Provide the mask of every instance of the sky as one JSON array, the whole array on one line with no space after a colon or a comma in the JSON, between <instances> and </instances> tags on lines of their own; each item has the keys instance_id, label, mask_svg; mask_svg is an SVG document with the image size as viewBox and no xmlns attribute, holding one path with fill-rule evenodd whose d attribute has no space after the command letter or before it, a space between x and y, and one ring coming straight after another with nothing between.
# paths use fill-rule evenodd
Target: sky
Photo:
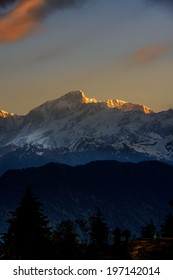
<instances>
[{"instance_id":1,"label":"sky","mask_svg":"<svg viewBox=\"0 0 173 280\"><path fill-rule=\"evenodd\" d=\"M0 0L0 109L18 114L26 114L32 109L49 100L55 99L73 90L82 90L87 97L99 100L118 99L148 106L156 112L173 108L173 0Z\"/></svg>"}]
</instances>

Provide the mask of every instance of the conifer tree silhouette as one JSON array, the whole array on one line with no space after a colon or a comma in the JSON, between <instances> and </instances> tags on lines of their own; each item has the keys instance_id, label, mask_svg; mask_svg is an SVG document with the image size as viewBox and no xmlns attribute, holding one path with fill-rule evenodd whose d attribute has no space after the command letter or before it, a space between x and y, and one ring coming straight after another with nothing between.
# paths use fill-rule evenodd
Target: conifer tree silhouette
<instances>
[{"instance_id":1,"label":"conifer tree silhouette","mask_svg":"<svg viewBox=\"0 0 173 280\"><path fill-rule=\"evenodd\" d=\"M131 236L131 231L128 229L124 229L126 230L122 231L122 235L124 238L125 242L127 242L127 244Z\"/></svg>"},{"instance_id":2,"label":"conifer tree silhouette","mask_svg":"<svg viewBox=\"0 0 173 280\"><path fill-rule=\"evenodd\" d=\"M78 257L79 241L76 233L75 230L73 221L69 220L64 220L59 223L53 233L53 239L54 247L56 254L56 258L59 259L77 259Z\"/></svg>"},{"instance_id":3,"label":"conifer tree silhouette","mask_svg":"<svg viewBox=\"0 0 173 280\"><path fill-rule=\"evenodd\" d=\"M100 209L97 206L96 211L96 213L90 217L90 231L91 243L97 247L98 248L103 249L107 244L108 237L109 233L109 230L107 225L102 214Z\"/></svg>"},{"instance_id":4,"label":"conifer tree silhouette","mask_svg":"<svg viewBox=\"0 0 173 280\"><path fill-rule=\"evenodd\" d=\"M169 213L166 217L164 222L165 223L161 225L161 232L163 237L173 237L173 214L171 213ZM169 202L169 206L170 205L172 209L170 210L173 210L173 200L170 200Z\"/></svg>"},{"instance_id":5,"label":"conifer tree silhouette","mask_svg":"<svg viewBox=\"0 0 173 280\"><path fill-rule=\"evenodd\" d=\"M169 213L165 219L164 223L161 227L161 232L163 237L173 237L173 216L170 212L170 215Z\"/></svg>"},{"instance_id":6,"label":"conifer tree silhouette","mask_svg":"<svg viewBox=\"0 0 173 280\"><path fill-rule=\"evenodd\" d=\"M28 187L25 193L23 198L18 206L15 211L11 212L12 216L8 221L9 225L7 233L6 232L3 236L4 245L3 243L4 259L48 259L50 229L48 226L48 221L46 217L42 212L40 208L41 204L34 196L32 192L30 187Z\"/></svg>"},{"instance_id":7,"label":"conifer tree silhouette","mask_svg":"<svg viewBox=\"0 0 173 280\"><path fill-rule=\"evenodd\" d=\"M117 247L120 246L121 243L122 233L121 229L118 227L117 227L113 230L112 235L113 233L113 246Z\"/></svg>"},{"instance_id":8,"label":"conifer tree silhouette","mask_svg":"<svg viewBox=\"0 0 173 280\"><path fill-rule=\"evenodd\" d=\"M112 231L113 237L113 244L112 249L113 249L112 253L115 259L128 259L130 258L129 251L129 240L131 236L131 231L128 229L123 230L123 231L118 227L117 227Z\"/></svg>"},{"instance_id":9,"label":"conifer tree silhouette","mask_svg":"<svg viewBox=\"0 0 173 280\"><path fill-rule=\"evenodd\" d=\"M156 235L156 227L152 220L150 222L146 223L146 225L142 227L141 228L141 236L144 238L154 238Z\"/></svg>"}]
</instances>

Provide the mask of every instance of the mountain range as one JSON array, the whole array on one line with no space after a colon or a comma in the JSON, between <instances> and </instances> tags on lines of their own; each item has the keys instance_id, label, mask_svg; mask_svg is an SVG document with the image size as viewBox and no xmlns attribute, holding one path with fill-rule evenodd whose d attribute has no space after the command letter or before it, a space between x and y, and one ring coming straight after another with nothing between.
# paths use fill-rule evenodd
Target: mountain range
<instances>
[{"instance_id":1,"label":"mountain range","mask_svg":"<svg viewBox=\"0 0 173 280\"><path fill-rule=\"evenodd\" d=\"M134 104L120 100L113 100L99 101L94 98L87 98L82 91L72 91L57 99L46 102L23 116L0 110L0 174L11 168L17 168L37 166L50 162L59 162L72 165L83 164L95 160L114 160L136 162L144 160L157 160L173 164L173 110L164 111L155 113L150 109L142 105Z\"/></svg>"},{"instance_id":2,"label":"mountain range","mask_svg":"<svg viewBox=\"0 0 173 280\"><path fill-rule=\"evenodd\" d=\"M34 194L40 199L43 204L42 208L50 220L52 226L65 219L86 219L95 212L97 206L100 208L106 220L111 228L118 226L124 229L129 228L133 234L139 235L143 225L151 220L156 224L159 229L170 209L168 203L173 197L173 166L163 163L155 161L146 161L138 163L131 163L112 161L96 161L84 165L72 166L56 163L50 163L41 167L29 168L18 170L7 170L0 178L0 234L6 227L6 222L10 216L10 211L15 209L23 196L27 186L31 186Z\"/></svg>"}]
</instances>

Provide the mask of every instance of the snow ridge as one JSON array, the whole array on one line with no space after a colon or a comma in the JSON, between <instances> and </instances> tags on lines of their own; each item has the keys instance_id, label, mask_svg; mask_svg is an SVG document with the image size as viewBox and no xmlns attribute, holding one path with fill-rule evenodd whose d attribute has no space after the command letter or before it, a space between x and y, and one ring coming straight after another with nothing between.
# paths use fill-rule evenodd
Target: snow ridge
<instances>
[{"instance_id":1,"label":"snow ridge","mask_svg":"<svg viewBox=\"0 0 173 280\"><path fill-rule=\"evenodd\" d=\"M114 99L113 100L99 101L94 98L87 98L83 92L79 90L70 92L59 98L48 101L32 110L25 116L21 116L15 117L10 113L11 118L6 118L10 114L3 111L0 111L2 116L0 119L0 156L1 159L9 153L19 154L21 158L32 156L43 158L48 160L47 156L51 158L51 161L61 161L62 157L69 155L70 163L73 162L72 154L81 159L83 154L82 162L91 161L97 159L114 159L130 161L137 161L144 158L161 160L173 163L173 110L169 110L164 112L155 113L150 109L142 105L134 104L125 101Z\"/></svg>"},{"instance_id":2,"label":"snow ridge","mask_svg":"<svg viewBox=\"0 0 173 280\"><path fill-rule=\"evenodd\" d=\"M7 112L3 110L0 110L0 117L4 118L12 116L14 116L14 114L12 113Z\"/></svg>"}]
</instances>

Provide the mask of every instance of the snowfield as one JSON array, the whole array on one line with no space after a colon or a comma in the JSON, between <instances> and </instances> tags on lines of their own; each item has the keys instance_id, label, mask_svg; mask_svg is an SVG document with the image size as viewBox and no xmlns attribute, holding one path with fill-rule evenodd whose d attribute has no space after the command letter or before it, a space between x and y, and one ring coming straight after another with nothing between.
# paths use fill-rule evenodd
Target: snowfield
<instances>
[{"instance_id":1,"label":"snowfield","mask_svg":"<svg viewBox=\"0 0 173 280\"><path fill-rule=\"evenodd\" d=\"M20 116L8 113L2 110L0 112L0 159L13 151L13 156L15 151L19 152L23 151L34 154L40 158L46 156L47 152L56 151L55 156L51 159L57 161L62 159L57 156L59 154L71 154L75 153L75 158L80 153L90 152L89 161L97 159L109 159L111 158L121 160L137 161L144 157L173 163L173 110L171 110L155 113L150 109L142 105L134 104L120 100L113 100L99 101L94 98L87 98L82 91L72 91L57 99L49 101L32 110L26 116Z\"/></svg>"}]
</instances>

